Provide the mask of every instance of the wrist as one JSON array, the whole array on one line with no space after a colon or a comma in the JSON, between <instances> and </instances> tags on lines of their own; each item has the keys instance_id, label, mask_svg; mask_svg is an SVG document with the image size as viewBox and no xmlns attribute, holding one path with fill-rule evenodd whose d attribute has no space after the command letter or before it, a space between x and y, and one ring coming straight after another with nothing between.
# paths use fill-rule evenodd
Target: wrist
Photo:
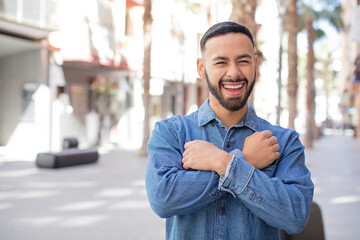
<instances>
[{"instance_id":1,"label":"wrist","mask_svg":"<svg viewBox=\"0 0 360 240\"><path fill-rule=\"evenodd\" d=\"M230 154L224 151L224 153L214 170L222 179L224 177L227 169L228 163L232 160L233 156Z\"/></svg>"}]
</instances>

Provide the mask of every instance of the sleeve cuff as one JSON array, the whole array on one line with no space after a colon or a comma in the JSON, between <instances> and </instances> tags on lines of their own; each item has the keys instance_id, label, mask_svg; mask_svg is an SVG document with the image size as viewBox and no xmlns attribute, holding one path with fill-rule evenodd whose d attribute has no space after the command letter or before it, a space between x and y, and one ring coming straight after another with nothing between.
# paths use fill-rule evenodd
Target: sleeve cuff
<instances>
[{"instance_id":1,"label":"sleeve cuff","mask_svg":"<svg viewBox=\"0 0 360 240\"><path fill-rule=\"evenodd\" d=\"M225 191L231 193L234 197L238 194L241 194L245 189L249 183L254 172L255 168L251 165L247 163L241 151L237 149L230 152L233 156L232 160L228 164L224 178L219 180L219 190Z\"/></svg>"},{"instance_id":2,"label":"sleeve cuff","mask_svg":"<svg viewBox=\"0 0 360 240\"><path fill-rule=\"evenodd\" d=\"M233 157L229 162L227 166L224 178L220 179L220 181L222 181L228 177L230 170L231 166L235 156L233 154Z\"/></svg>"}]
</instances>

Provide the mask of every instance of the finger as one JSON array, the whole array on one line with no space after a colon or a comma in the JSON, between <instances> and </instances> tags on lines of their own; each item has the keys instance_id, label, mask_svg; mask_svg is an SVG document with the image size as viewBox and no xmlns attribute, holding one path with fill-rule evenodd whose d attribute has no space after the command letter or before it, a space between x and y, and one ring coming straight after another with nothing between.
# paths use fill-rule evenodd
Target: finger
<instances>
[{"instance_id":1,"label":"finger","mask_svg":"<svg viewBox=\"0 0 360 240\"><path fill-rule=\"evenodd\" d=\"M187 156L186 158L185 156L182 160L183 166L188 160Z\"/></svg>"},{"instance_id":2,"label":"finger","mask_svg":"<svg viewBox=\"0 0 360 240\"><path fill-rule=\"evenodd\" d=\"M280 148L279 144L274 144L273 147L274 151L276 152L280 150Z\"/></svg>"},{"instance_id":3,"label":"finger","mask_svg":"<svg viewBox=\"0 0 360 240\"><path fill-rule=\"evenodd\" d=\"M188 142L184 145L185 150L186 149L190 148L193 144L193 141L190 141Z\"/></svg>"},{"instance_id":4,"label":"finger","mask_svg":"<svg viewBox=\"0 0 360 240\"><path fill-rule=\"evenodd\" d=\"M189 162L187 161L183 164L183 168L186 170L190 170L192 168L189 166Z\"/></svg>"},{"instance_id":5,"label":"finger","mask_svg":"<svg viewBox=\"0 0 360 240\"><path fill-rule=\"evenodd\" d=\"M277 143L277 138L275 136L271 136L269 139L270 144L273 145Z\"/></svg>"},{"instance_id":6,"label":"finger","mask_svg":"<svg viewBox=\"0 0 360 240\"><path fill-rule=\"evenodd\" d=\"M280 153L279 152L275 152L275 159L281 158L280 157Z\"/></svg>"},{"instance_id":7,"label":"finger","mask_svg":"<svg viewBox=\"0 0 360 240\"><path fill-rule=\"evenodd\" d=\"M187 142L184 146L185 149L187 149L200 142L200 140L195 140Z\"/></svg>"},{"instance_id":8,"label":"finger","mask_svg":"<svg viewBox=\"0 0 360 240\"><path fill-rule=\"evenodd\" d=\"M270 138L272 136L272 132L269 130L264 130L266 131L262 131L262 135L263 134L268 138Z\"/></svg>"},{"instance_id":9,"label":"finger","mask_svg":"<svg viewBox=\"0 0 360 240\"><path fill-rule=\"evenodd\" d=\"M191 153L187 150L186 149L183 153L183 157L185 157L189 155Z\"/></svg>"}]
</instances>

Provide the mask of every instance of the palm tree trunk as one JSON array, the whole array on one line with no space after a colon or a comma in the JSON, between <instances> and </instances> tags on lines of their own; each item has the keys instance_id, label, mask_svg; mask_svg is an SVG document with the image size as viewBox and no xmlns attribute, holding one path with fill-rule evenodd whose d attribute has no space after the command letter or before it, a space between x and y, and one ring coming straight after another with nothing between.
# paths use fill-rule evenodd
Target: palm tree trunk
<instances>
[{"instance_id":1,"label":"palm tree trunk","mask_svg":"<svg viewBox=\"0 0 360 240\"><path fill-rule=\"evenodd\" d=\"M297 70L297 65L298 61L297 56L297 35L299 31L299 18L297 12L297 5L296 7L297 0L291 0L291 1L288 7L286 17L287 21L288 43L288 81L287 90L289 101L289 120L288 127L292 129L296 129L294 124L297 113L297 93L298 89Z\"/></svg>"},{"instance_id":2,"label":"palm tree trunk","mask_svg":"<svg viewBox=\"0 0 360 240\"><path fill-rule=\"evenodd\" d=\"M143 141L142 146L139 153L142 157L147 155L147 144L149 140L150 136L150 106L151 106L150 102L151 98L149 90L150 90L151 63L151 45L152 41L151 34L152 21L151 8L151 0L145 0L144 3L145 10L143 18L144 23L143 27L144 39L144 60L143 75L144 91L143 96L144 112L144 122Z\"/></svg>"},{"instance_id":3,"label":"palm tree trunk","mask_svg":"<svg viewBox=\"0 0 360 240\"><path fill-rule=\"evenodd\" d=\"M306 28L308 35L308 40L307 67L306 65L307 71L306 75L307 81L307 93L306 104L307 108L306 127L305 147L312 148L313 142L315 138L316 131L315 118L315 93L314 74L314 70L315 58L313 48L313 44L315 40L315 31L313 27L313 19L307 16L306 21Z\"/></svg>"},{"instance_id":4,"label":"palm tree trunk","mask_svg":"<svg viewBox=\"0 0 360 240\"><path fill-rule=\"evenodd\" d=\"M329 74L328 67L330 63L329 61L332 61L328 58L326 58L323 62L323 71L324 87L326 100L325 104L326 102L326 121L329 120L329 90L330 78Z\"/></svg>"},{"instance_id":5,"label":"palm tree trunk","mask_svg":"<svg viewBox=\"0 0 360 240\"><path fill-rule=\"evenodd\" d=\"M253 36L254 40L255 44L256 43L256 39L257 33L260 27L260 25L255 22L255 16L257 5L258 5L257 0L232 0L232 12L230 18L230 20L244 25L248 27ZM255 46L255 53L259 58L259 62L261 62L263 58L262 52ZM253 91L251 95L250 96L248 101L254 106L254 93L255 89L253 89Z\"/></svg>"},{"instance_id":6,"label":"palm tree trunk","mask_svg":"<svg viewBox=\"0 0 360 240\"><path fill-rule=\"evenodd\" d=\"M232 12L230 18L231 21L237 22L246 26L247 26L253 35L254 40L256 43L256 36L260 26L255 21L255 16L257 5L257 0L232 0Z\"/></svg>"}]
</instances>

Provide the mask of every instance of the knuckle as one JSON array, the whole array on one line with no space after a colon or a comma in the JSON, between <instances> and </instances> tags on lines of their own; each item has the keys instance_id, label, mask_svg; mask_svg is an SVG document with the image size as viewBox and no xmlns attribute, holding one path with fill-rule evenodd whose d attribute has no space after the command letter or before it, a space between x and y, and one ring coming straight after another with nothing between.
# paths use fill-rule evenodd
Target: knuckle
<instances>
[{"instance_id":1,"label":"knuckle","mask_svg":"<svg viewBox=\"0 0 360 240\"><path fill-rule=\"evenodd\" d=\"M261 139L266 139L267 137L266 133L265 132L261 132L256 135Z\"/></svg>"},{"instance_id":2,"label":"knuckle","mask_svg":"<svg viewBox=\"0 0 360 240\"><path fill-rule=\"evenodd\" d=\"M263 133L268 136L271 137L272 136L272 132L269 130L265 130Z\"/></svg>"}]
</instances>

